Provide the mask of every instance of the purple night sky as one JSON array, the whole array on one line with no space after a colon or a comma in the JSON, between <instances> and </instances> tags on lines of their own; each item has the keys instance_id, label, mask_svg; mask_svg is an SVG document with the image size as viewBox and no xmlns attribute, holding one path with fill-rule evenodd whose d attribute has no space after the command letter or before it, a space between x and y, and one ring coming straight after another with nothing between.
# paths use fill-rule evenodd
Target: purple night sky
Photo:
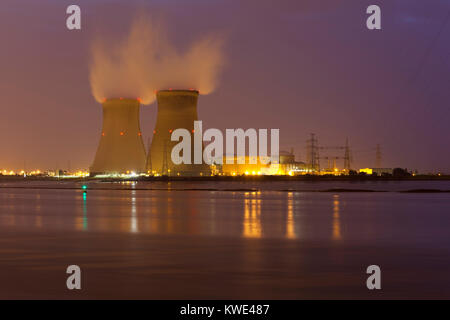
<instances>
[{"instance_id":1,"label":"purple night sky","mask_svg":"<svg viewBox=\"0 0 450 320\"><path fill-rule=\"evenodd\" d=\"M377 143L382 145L384 167L404 167L425 172L450 171L449 124L450 86L450 2L446 0L271 0L160 0L156 1L82 0L2 0L0 14L0 92L2 97L0 107L0 168L21 169L25 160L28 169L67 168L70 159L72 168L88 168L94 157L101 130L101 107L92 96L89 81L90 46L94 36L100 32L112 39L126 35L132 18L141 10L163 18L176 45L181 47L206 31L214 30L226 36L226 63L215 92L199 99L199 116L205 128L280 128L280 143L282 151L294 148L298 160L305 160L305 142L310 132L317 133L320 145L343 145L347 136L353 151L354 168L375 166L375 148ZM369 31L366 27L366 7L377 3L382 9L382 31ZM141 122L145 144L153 131L157 104L142 107ZM82 9L82 31L66 30L66 7L77 3Z\"/></svg>"}]
</instances>

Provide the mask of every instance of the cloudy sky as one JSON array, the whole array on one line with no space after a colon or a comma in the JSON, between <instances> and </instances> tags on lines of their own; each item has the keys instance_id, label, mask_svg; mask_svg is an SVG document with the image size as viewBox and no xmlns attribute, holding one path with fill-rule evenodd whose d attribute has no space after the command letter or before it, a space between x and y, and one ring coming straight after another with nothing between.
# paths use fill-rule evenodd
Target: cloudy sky
<instances>
[{"instance_id":1,"label":"cloudy sky","mask_svg":"<svg viewBox=\"0 0 450 320\"><path fill-rule=\"evenodd\" d=\"M281 149L293 148L299 160L305 160L305 143L310 133L316 133L321 145L343 145L347 136L352 148L355 168L375 166L375 144L381 144L383 153L383 167L397 166L424 171L450 171L450 41L450 2L443 0L277 0L160 0L156 1L82 0L3 0L0 6L0 141L1 147L0 168L21 169L25 160L28 168L67 168L70 159L72 168L88 168L94 157L101 130L101 107L92 96L89 81L90 46L94 37L100 35L111 41L122 38L127 34L131 20L141 11L166 21L172 41L181 49L202 34L216 32L226 37L226 63L215 91L199 99L199 115L206 128L280 128ZM369 31L366 27L366 8L371 4L378 4L382 10L382 31ZM66 7L77 3L82 9L82 31L66 30ZM155 120L156 104L142 107L141 125L146 143L151 136Z\"/></svg>"}]
</instances>

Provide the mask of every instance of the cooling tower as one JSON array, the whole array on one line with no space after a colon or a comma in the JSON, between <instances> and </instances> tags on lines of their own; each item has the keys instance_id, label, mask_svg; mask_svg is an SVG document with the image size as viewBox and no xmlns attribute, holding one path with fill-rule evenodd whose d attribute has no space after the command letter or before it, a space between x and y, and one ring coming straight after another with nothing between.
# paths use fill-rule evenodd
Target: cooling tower
<instances>
[{"instance_id":1,"label":"cooling tower","mask_svg":"<svg viewBox=\"0 0 450 320\"><path fill-rule=\"evenodd\" d=\"M146 171L146 154L144 145L142 139L139 123L139 112L140 102L136 99L107 99L103 104L103 122L102 131L99 144L94 161L90 169L91 175L102 174L142 173Z\"/></svg>"},{"instance_id":2,"label":"cooling tower","mask_svg":"<svg viewBox=\"0 0 450 320\"><path fill-rule=\"evenodd\" d=\"M194 148L194 121L198 120L197 109L198 91L190 90L161 90L157 92L157 102L158 106L157 119L147 163L147 169L153 173L185 176L197 176L210 174L210 169L208 165L204 164L193 164ZM191 150L192 164L183 164L177 165L172 162L171 157L172 148L180 142L171 140L171 135L174 129L185 128L191 133Z\"/></svg>"}]
</instances>

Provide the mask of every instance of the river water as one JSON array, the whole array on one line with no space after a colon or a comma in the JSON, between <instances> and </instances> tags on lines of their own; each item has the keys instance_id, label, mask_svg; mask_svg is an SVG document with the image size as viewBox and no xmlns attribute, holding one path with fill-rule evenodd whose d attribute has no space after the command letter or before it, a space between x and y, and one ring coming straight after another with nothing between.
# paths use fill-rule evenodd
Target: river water
<instances>
[{"instance_id":1,"label":"river water","mask_svg":"<svg viewBox=\"0 0 450 320\"><path fill-rule=\"evenodd\" d=\"M450 192L402 192L416 189L450 190L450 181L424 182L141 182L102 183L98 182L37 182L0 182L0 298L46 298L230 299L378 298L450 298ZM66 267L75 264L82 269L82 291L71 291L66 288ZM366 267L374 264L380 266L382 275L382 290L368 290L366 286Z\"/></svg>"}]
</instances>

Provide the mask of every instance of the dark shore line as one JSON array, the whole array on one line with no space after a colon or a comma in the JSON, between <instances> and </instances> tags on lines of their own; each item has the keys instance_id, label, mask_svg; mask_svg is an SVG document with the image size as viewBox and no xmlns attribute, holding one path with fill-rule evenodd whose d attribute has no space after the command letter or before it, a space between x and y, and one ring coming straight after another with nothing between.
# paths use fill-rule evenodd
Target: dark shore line
<instances>
[{"instance_id":1,"label":"dark shore line","mask_svg":"<svg viewBox=\"0 0 450 320\"><path fill-rule=\"evenodd\" d=\"M407 193L450 193L450 190L431 189L413 189L411 190L402 191L400 192Z\"/></svg>"},{"instance_id":2,"label":"dark shore line","mask_svg":"<svg viewBox=\"0 0 450 320\"><path fill-rule=\"evenodd\" d=\"M129 188L131 187L123 188L106 188L90 187L86 189L79 187L57 187L35 186L0 186L0 189L15 189L38 190L76 190L85 192L92 191L168 191L172 192L183 191L197 191L220 192L281 192L304 193L313 193L317 192L324 193L399 193L450 193L450 190L430 189L417 189L394 191L383 190L361 189L334 188L330 189L318 190L296 189L268 189L246 188L227 188L223 189L217 188Z\"/></svg>"},{"instance_id":3,"label":"dark shore line","mask_svg":"<svg viewBox=\"0 0 450 320\"><path fill-rule=\"evenodd\" d=\"M41 177L0 176L0 183L17 182L17 183L36 182L57 182L62 183L56 186L23 185L13 186L15 185L2 186L0 184L0 189L14 188L21 189L75 190L83 190L80 185L76 187L70 186L64 187L64 183L72 184L77 183L86 185L89 190L109 191L114 190L155 191L197 191L220 192L290 192L303 193L308 192L341 193L371 193L388 192L411 193L450 193L450 190L432 189L428 189L422 188L396 191L349 188L342 188L318 189L310 190L289 188L287 189L279 189L239 188L184 188L168 187L164 188L120 187L92 187L89 183L116 183L139 182L215 182L261 182L265 183L276 182L296 182L300 181L311 182L370 182L377 181L381 182L390 181L450 181L450 176L439 176L423 175L399 177L393 177L359 176L321 176L306 175L302 176L233 176L183 177L141 177L122 179L124 178L63 178Z\"/></svg>"},{"instance_id":4,"label":"dark shore line","mask_svg":"<svg viewBox=\"0 0 450 320\"><path fill-rule=\"evenodd\" d=\"M319 182L324 181L328 182L333 181L355 181L355 182L370 181L450 181L450 175L426 175L404 176L382 176L360 175L344 175L340 176L324 175L320 176L314 175L284 176L219 176L187 177L171 176L120 178L97 178L93 177L79 178L59 178L40 176L31 176L27 177L17 176L6 176L0 175L0 182L27 181L55 181L78 182L125 182L129 181L168 182L175 182L179 181L188 182L245 182L249 181L266 182L304 181L308 181Z\"/></svg>"}]
</instances>

